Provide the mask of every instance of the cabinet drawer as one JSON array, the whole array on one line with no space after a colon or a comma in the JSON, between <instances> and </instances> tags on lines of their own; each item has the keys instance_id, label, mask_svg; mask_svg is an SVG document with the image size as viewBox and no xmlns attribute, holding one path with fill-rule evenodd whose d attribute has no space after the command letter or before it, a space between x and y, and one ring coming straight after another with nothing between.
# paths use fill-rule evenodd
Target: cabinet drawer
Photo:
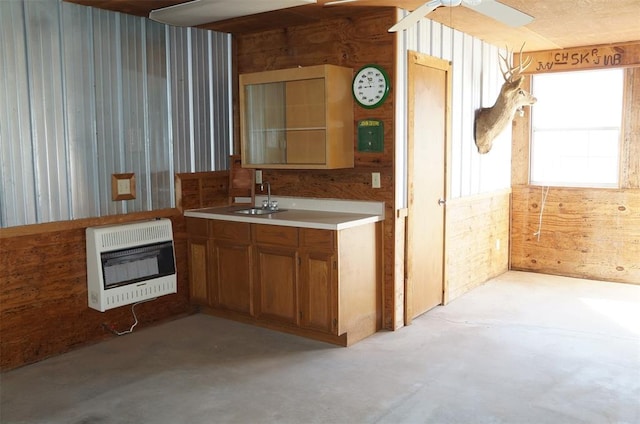
<instances>
[{"instance_id":1,"label":"cabinet drawer","mask_svg":"<svg viewBox=\"0 0 640 424\"><path fill-rule=\"evenodd\" d=\"M270 225L258 225L254 225L255 241L259 244L268 244L284 246L298 246L298 229L294 227L289 227Z\"/></svg>"},{"instance_id":2,"label":"cabinet drawer","mask_svg":"<svg viewBox=\"0 0 640 424\"><path fill-rule=\"evenodd\" d=\"M335 231L329 230L318 229L300 228L300 246L305 247L321 249L334 250L335 246Z\"/></svg>"},{"instance_id":3,"label":"cabinet drawer","mask_svg":"<svg viewBox=\"0 0 640 424\"><path fill-rule=\"evenodd\" d=\"M226 221L214 220L210 220L210 231L214 238L219 239L225 239L237 241L251 241L250 224L248 223Z\"/></svg>"},{"instance_id":4,"label":"cabinet drawer","mask_svg":"<svg viewBox=\"0 0 640 424\"><path fill-rule=\"evenodd\" d=\"M207 225L210 220L201 218L186 217L186 227L189 237L198 237L205 238L208 236Z\"/></svg>"}]
</instances>

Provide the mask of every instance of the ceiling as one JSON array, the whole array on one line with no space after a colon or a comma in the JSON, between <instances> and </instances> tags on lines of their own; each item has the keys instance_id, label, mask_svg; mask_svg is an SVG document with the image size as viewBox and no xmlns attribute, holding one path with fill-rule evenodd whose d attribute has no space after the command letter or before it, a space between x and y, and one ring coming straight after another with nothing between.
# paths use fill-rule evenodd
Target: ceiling
<instances>
[{"instance_id":1,"label":"ceiling","mask_svg":"<svg viewBox=\"0 0 640 424\"><path fill-rule=\"evenodd\" d=\"M498 46L519 49L524 41L526 51L534 51L635 41L640 41L640 0L498 0L536 18L533 22L521 28L512 28L475 12L465 7L442 7L429 14L429 18ZM330 0L317 0L317 4L306 5L201 25L202 28L231 33L247 33L314 22L326 17L348 17L362 12L363 8L378 7L396 7L412 11L427 0L364 0L333 6L322 6ZM147 17L151 10L181 3L189 0L65 0L70 2Z\"/></svg>"}]
</instances>

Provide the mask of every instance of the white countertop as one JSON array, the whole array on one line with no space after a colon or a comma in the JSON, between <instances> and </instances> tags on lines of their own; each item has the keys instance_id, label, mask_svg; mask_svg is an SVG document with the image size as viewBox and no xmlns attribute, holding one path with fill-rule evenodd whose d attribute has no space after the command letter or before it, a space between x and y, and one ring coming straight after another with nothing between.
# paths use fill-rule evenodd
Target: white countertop
<instances>
[{"instance_id":1,"label":"white countertop","mask_svg":"<svg viewBox=\"0 0 640 424\"><path fill-rule=\"evenodd\" d=\"M272 200L277 200L281 211L264 215L250 215L235 213L235 211L252 207L248 205L239 205L223 207L186 210L183 215L190 217L262 224L334 230L340 230L366 224L378 222L384 220L384 202L356 201L332 199L319 199L272 196ZM261 204L264 196L256 196L256 205Z\"/></svg>"}]
</instances>

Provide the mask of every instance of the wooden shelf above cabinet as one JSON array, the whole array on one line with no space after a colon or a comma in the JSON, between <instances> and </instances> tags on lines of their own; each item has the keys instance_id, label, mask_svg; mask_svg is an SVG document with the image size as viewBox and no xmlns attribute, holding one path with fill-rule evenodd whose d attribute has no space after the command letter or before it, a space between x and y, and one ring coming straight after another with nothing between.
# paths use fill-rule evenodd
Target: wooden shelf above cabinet
<instances>
[{"instance_id":1,"label":"wooden shelf above cabinet","mask_svg":"<svg viewBox=\"0 0 640 424\"><path fill-rule=\"evenodd\" d=\"M353 101L351 91L353 69L332 65L315 66L260 72L240 75L240 114L242 166L246 168L299 169L325 169L352 168L354 164L354 134Z\"/></svg>"}]
</instances>

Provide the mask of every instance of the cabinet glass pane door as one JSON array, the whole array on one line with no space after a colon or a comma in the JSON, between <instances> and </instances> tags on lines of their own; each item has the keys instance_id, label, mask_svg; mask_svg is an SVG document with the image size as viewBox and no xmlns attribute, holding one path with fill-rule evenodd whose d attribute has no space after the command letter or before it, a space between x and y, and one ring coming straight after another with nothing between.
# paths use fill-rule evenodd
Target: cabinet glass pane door
<instances>
[{"instance_id":1,"label":"cabinet glass pane door","mask_svg":"<svg viewBox=\"0 0 640 424\"><path fill-rule=\"evenodd\" d=\"M285 101L285 82L280 82L250 85L245 86L245 110L246 122L245 135L248 139L246 145L247 149L246 156L248 163L255 164L281 164L286 163L286 117L284 105Z\"/></svg>"},{"instance_id":2,"label":"cabinet glass pane door","mask_svg":"<svg viewBox=\"0 0 640 424\"><path fill-rule=\"evenodd\" d=\"M245 133L248 138L247 143L246 161L250 164L326 164L326 139L324 87L324 79L316 78L304 80L245 85Z\"/></svg>"}]
</instances>

